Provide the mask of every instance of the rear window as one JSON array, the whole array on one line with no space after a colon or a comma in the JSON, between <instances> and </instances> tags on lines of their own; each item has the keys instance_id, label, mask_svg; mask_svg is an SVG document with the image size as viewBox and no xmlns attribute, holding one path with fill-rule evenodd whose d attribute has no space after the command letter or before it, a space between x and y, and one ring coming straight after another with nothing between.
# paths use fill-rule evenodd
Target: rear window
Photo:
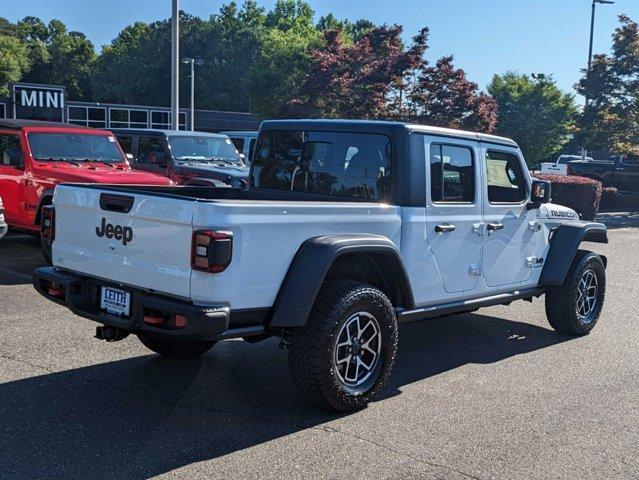
<instances>
[{"instance_id":1,"label":"rear window","mask_svg":"<svg viewBox=\"0 0 639 480\"><path fill-rule=\"evenodd\" d=\"M389 138L385 135L371 134L298 131L263 131L254 153L250 180L252 187L373 200L389 200L391 180L391 146Z\"/></svg>"}]
</instances>

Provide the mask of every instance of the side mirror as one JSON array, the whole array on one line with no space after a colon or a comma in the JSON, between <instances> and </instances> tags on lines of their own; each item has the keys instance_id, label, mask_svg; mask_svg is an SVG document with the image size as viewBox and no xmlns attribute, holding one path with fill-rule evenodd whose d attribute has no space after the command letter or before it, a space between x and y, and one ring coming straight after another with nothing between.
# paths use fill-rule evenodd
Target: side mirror
<instances>
[{"instance_id":1,"label":"side mirror","mask_svg":"<svg viewBox=\"0 0 639 480\"><path fill-rule=\"evenodd\" d=\"M246 157L243 153L239 153L239 156L242 161L245 162Z\"/></svg>"},{"instance_id":2,"label":"side mirror","mask_svg":"<svg viewBox=\"0 0 639 480\"><path fill-rule=\"evenodd\" d=\"M126 159L130 162L132 162L134 161L134 157L132 153L126 153L125 155Z\"/></svg>"},{"instance_id":3,"label":"side mirror","mask_svg":"<svg viewBox=\"0 0 639 480\"><path fill-rule=\"evenodd\" d=\"M531 203L534 205L549 203L551 199L551 182L543 180L533 179L531 193Z\"/></svg>"}]
</instances>

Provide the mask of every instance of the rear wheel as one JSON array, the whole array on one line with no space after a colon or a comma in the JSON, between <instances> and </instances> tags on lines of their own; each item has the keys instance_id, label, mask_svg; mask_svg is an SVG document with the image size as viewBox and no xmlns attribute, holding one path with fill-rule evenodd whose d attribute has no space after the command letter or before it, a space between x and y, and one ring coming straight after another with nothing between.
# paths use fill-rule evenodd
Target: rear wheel
<instances>
[{"instance_id":1,"label":"rear wheel","mask_svg":"<svg viewBox=\"0 0 639 480\"><path fill-rule=\"evenodd\" d=\"M387 383L393 366L397 350L397 323L393 306L383 292L367 284L351 281L337 281L326 285L321 289L310 316L305 326L296 329L292 332L289 356L289 365L294 382L304 397L309 401L325 409L344 412L356 410L364 407L377 396Z\"/></svg>"},{"instance_id":2,"label":"rear wheel","mask_svg":"<svg viewBox=\"0 0 639 480\"><path fill-rule=\"evenodd\" d=\"M555 330L565 333L577 335L584 335L589 333L597 323L604 302L606 281L604 264L600 256L590 251L578 250L562 286L548 287L545 302L548 321Z\"/></svg>"},{"instance_id":3,"label":"rear wheel","mask_svg":"<svg viewBox=\"0 0 639 480\"><path fill-rule=\"evenodd\" d=\"M160 338L143 333L138 333L138 337L141 343L149 349L158 354L172 358L183 359L195 358L205 353L215 345L216 341L192 341L169 339Z\"/></svg>"}]
</instances>

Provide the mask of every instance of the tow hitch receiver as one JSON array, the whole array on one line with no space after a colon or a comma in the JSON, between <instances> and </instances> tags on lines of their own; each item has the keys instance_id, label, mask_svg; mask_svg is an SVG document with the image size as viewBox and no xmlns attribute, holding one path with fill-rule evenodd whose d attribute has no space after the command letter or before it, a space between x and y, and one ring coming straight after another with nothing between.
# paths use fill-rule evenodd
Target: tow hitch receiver
<instances>
[{"instance_id":1,"label":"tow hitch receiver","mask_svg":"<svg viewBox=\"0 0 639 480\"><path fill-rule=\"evenodd\" d=\"M105 325L96 327L96 331L95 338L109 342L114 342L119 341L125 339L129 335L129 331L114 327Z\"/></svg>"}]
</instances>

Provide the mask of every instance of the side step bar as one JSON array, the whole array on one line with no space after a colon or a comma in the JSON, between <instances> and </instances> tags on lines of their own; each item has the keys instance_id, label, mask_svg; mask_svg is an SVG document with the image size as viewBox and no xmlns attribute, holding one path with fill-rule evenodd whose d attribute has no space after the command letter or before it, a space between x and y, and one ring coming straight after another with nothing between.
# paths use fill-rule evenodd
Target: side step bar
<instances>
[{"instance_id":1,"label":"side step bar","mask_svg":"<svg viewBox=\"0 0 639 480\"><path fill-rule=\"evenodd\" d=\"M487 297L461 301L409 310L401 310L397 311L398 321L401 324L410 323L426 319L449 315L459 313L470 312L485 307L503 304L508 304L516 300L525 299L532 300L533 297L538 297L544 293L544 288L540 287L531 288Z\"/></svg>"}]
</instances>

